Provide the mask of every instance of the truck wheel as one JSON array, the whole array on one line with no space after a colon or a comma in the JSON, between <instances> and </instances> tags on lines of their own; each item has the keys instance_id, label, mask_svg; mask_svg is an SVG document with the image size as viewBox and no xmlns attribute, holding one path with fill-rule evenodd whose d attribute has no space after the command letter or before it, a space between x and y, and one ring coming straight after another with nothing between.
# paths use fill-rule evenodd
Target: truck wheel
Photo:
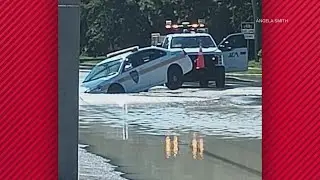
<instances>
[{"instance_id":1,"label":"truck wheel","mask_svg":"<svg viewBox=\"0 0 320 180\"><path fill-rule=\"evenodd\" d=\"M218 88L224 88L225 86L225 68L223 67L216 67L216 81L215 81L217 89Z\"/></svg>"},{"instance_id":2,"label":"truck wheel","mask_svg":"<svg viewBox=\"0 0 320 180\"><path fill-rule=\"evenodd\" d=\"M123 87L121 85L117 84L112 84L108 89L107 93L114 94L125 93L125 91Z\"/></svg>"},{"instance_id":3,"label":"truck wheel","mask_svg":"<svg viewBox=\"0 0 320 180\"><path fill-rule=\"evenodd\" d=\"M182 77L183 79L183 74L181 68L178 66L173 66L169 68L167 75L168 80L166 84L165 84L167 88L171 89L169 90L174 90L178 89L182 86L183 82Z\"/></svg>"},{"instance_id":4,"label":"truck wheel","mask_svg":"<svg viewBox=\"0 0 320 180\"><path fill-rule=\"evenodd\" d=\"M201 88L207 88L209 85L209 81L207 79L206 74L206 70L204 69L200 70L198 70L198 74L199 84Z\"/></svg>"}]
</instances>

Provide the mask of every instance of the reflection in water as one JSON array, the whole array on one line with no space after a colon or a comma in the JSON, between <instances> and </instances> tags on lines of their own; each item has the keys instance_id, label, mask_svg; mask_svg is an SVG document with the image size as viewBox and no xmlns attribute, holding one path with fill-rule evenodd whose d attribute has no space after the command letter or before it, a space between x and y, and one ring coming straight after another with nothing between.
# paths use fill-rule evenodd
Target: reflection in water
<instances>
[{"instance_id":1,"label":"reflection in water","mask_svg":"<svg viewBox=\"0 0 320 180\"><path fill-rule=\"evenodd\" d=\"M197 133L193 133L193 137L191 143L191 150L193 159L198 160L200 160L204 159L203 153L204 151L204 146L203 139L202 137L198 137Z\"/></svg>"},{"instance_id":2,"label":"reflection in water","mask_svg":"<svg viewBox=\"0 0 320 180\"><path fill-rule=\"evenodd\" d=\"M123 129L123 140L128 140L128 124L124 121L123 127L122 131Z\"/></svg>"},{"instance_id":3,"label":"reflection in water","mask_svg":"<svg viewBox=\"0 0 320 180\"><path fill-rule=\"evenodd\" d=\"M128 118L127 120L128 111L127 104L123 104L123 110L124 114L123 123L123 140L128 140L128 124L127 122Z\"/></svg>"},{"instance_id":4,"label":"reflection in water","mask_svg":"<svg viewBox=\"0 0 320 180\"><path fill-rule=\"evenodd\" d=\"M171 144L170 137L168 136L166 136L165 141L165 155L166 159L170 158L171 152Z\"/></svg>"},{"instance_id":5,"label":"reflection in water","mask_svg":"<svg viewBox=\"0 0 320 180\"><path fill-rule=\"evenodd\" d=\"M204 159L203 153L204 151L203 138L199 138L198 148L199 152L197 153L199 153L199 157L200 159Z\"/></svg>"},{"instance_id":6,"label":"reflection in water","mask_svg":"<svg viewBox=\"0 0 320 180\"><path fill-rule=\"evenodd\" d=\"M178 138L179 137L175 136L174 135L172 144L173 146L173 156L176 157L179 151L178 142Z\"/></svg>"},{"instance_id":7,"label":"reflection in water","mask_svg":"<svg viewBox=\"0 0 320 180\"><path fill-rule=\"evenodd\" d=\"M174 157L178 157L177 156L179 152L179 147L178 138L177 136L173 136L171 139L170 136L166 136L165 139L165 158L168 159L172 156L171 155Z\"/></svg>"},{"instance_id":8,"label":"reflection in water","mask_svg":"<svg viewBox=\"0 0 320 180\"><path fill-rule=\"evenodd\" d=\"M195 135L195 133L191 142L191 147L193 158L193 159L197 159L197 141Z\"/></svg>"},{"instance_id":9,"label":"reflection in water","mask_svg":"<svg viewBox=\"0 0 320 180\"><path fill-rule=\"evenodd\" d=\"M170 137L171 136L165 136L165 158L168 159L172 156L175 158L179 153L179 140L178 136L174 136ZM204 141L202 137L199 137L195 132L191 141L191 146L190 144L193 159L198 160L203 160L204 158L203 154L204 150Z\"/></svg>"}]
</instances>

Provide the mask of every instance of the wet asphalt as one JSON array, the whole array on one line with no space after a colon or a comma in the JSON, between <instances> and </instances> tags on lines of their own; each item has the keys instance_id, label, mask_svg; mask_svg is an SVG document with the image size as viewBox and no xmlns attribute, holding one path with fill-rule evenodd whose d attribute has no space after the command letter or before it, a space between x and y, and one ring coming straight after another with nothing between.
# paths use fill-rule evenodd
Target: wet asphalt
<instances>
[{"instance_id":1,"label":"wet asphalt","mask_svg":"<svg viewBox=\"0 0 320 180\"><path fill-rule=\"evenodd\" d=\"M230 180L238 179L249 180L261 179L261 140L262 136L261 99L261 83L234 81L228 81L225 89L216 89L214 86L206 89L201 89L195 84L187 84L179 90L171 91L161 86L152 88L149 92L130 94L113 95L107 94L84 94L80 87L79 145L79 175L80 179L116 179L153 180L186 180L190 179L205 180L219 179ZM80 72L80 82L84 77L87 72Z\"/></svg>"}]
</instances>

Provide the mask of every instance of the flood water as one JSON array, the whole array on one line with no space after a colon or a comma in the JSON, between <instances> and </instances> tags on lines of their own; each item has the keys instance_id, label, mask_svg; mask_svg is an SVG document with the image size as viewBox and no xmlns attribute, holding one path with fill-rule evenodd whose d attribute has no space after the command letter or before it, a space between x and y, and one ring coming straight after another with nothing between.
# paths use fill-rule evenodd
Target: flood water
<instances>
[{"instance_id":1,"label":"flood water","mask_svg":"<svg viewBox=\"0 0 320 180\"><path fill-rule=\"evenodd\" d=\"M227 90L218 90L214 88L206 89L200 89L195 86L185 87L172 92L164 87L155 87L148 92L132 94L113 95L103 94L84 94L80 87L80 115L79 119L80 129L79 136L81 144L89 145L79 150L83 156L79 160L80 174L86 174L86 179L111 179L118 179L175 180L193 179L202 180L222 179L226 180L241 179L261 179L261 140L262 136L261 105L261 88L239 83L228 82ZM84 77L87 72L80 72L80 82ZM103 159L104 163L97 163ZM96 176L89 176L90 172ZM90 155L91 158L84 159Z\"/></svg>"}]
</instances>

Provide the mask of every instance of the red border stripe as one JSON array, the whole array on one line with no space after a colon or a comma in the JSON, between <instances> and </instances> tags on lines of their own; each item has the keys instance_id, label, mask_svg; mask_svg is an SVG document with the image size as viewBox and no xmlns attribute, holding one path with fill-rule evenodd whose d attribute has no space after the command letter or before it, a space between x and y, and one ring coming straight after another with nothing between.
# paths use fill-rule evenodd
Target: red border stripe
<instances>
[{"instance_id":1,"label":"red border stripe","mask_svg":"<svg viewBox=\"0 0 320 180\"><path fill-rule=\"evenodd\" d=\"M320 85L319 81L320 75L320 19L320 4L318 0L297 1L299 0L287 1L265 0L263 3L263 18L267 19L270 18L287 19L288 23L275 23L263 24L263 135L263 179L278 179L283 180L287 179L291 180L296 179L307 180L311 179L320 180L320 164L319 160L320 154L319 142L320 132Z\"/></svg>"},{"instance_id":2,"label":"red border stripe","mask_svg":"<svg viewBox=\"0 0 320 180\"><path fill-rule=\"evenodd\" d=\"M0 180L11 179L58 179L58 85L58 1L54 0L0 0L0 66L1 70L0 93L0 119L1 123L0 140Z\"/></svg>"}]
</instances>

